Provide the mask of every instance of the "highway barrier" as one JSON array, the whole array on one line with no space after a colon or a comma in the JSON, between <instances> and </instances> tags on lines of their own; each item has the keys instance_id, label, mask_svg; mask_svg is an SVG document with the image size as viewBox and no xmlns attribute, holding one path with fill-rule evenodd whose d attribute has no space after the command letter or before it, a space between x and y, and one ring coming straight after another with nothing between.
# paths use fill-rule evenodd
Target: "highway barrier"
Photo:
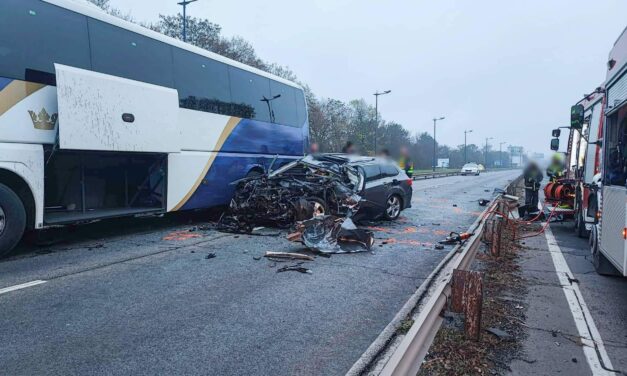
<instances>
[{"instance_id":1,"label":"highway barrier","mask_svg":"<svg viewBox=\"0 0 627 376\"><path fill-rule=\"evenodd\" d=\"M421 173L414 173L412 177L413 180L422 180L429 179L446 177L453 176L458 176L462 173L458 171L452 172L435 172ZM481 172L482 174L490 172L510 170L510 169L505 168L503 169L486 170Z\"/></svg>"},{"instance_id":2,"label":"highway barrier","mask_svg":"<svg viewBox=\"0 0 627 376\"><path fill-rule=\"evenodd\" d=\"M443 320L442 313L452 296L452 287L454 270L467 270L475 256L484 236L492 237L493 226L495 214L504 201L501 194L493 199L491 203L470 227L468 232L473 234L465 243L458 245L450 251L385 329L347 373L349 375L379 374L389 376L416 375L433 340L440 327ZM523 177L521 176L509 183L505 190L506 194L515 194L517 186ZM413 323L405 335L399 334L401 324L413 320Z\"/></svg>"}]
</instances>

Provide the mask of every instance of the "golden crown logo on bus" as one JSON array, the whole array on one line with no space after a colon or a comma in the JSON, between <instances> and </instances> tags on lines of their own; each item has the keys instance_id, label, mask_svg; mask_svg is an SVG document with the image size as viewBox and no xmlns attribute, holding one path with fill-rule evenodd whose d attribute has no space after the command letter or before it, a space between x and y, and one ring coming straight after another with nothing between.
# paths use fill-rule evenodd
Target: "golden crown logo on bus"
<instances>
[{"instance_id":1,"label":"golden crown logo on bus","mask_svg":"<svg viewBox=\"0 0 627 376\"><path fill-rule=\"evenodd\" d=\"M34 128L44 130L54 130L58 116L58 114L56 113L49 115L45 109L46 108L42 108L38 114L31 110L28 111L34 126Z\"/></svg>"}]
</instances>

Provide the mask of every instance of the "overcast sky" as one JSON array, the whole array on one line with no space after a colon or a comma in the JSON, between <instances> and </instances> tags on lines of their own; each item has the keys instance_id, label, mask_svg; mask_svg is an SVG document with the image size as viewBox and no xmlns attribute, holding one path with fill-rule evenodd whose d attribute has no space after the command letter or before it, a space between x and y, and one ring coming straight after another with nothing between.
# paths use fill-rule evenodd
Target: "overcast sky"
<instances>
[{"instance_id":1,"label":"overcast sky","mask_svg":"<svg viewBox=\"0 0 627 376\"><path fill-rule=\"evenodd\" d=\"M463 129L473 129L468 142L484 145L486 137L495 137L490 142L498 148L498 142L524 146L527 150L547 153L551 128L569 123L569 107L604 81L607 56L614 42L626 26L627 0L538 0L516 1L491 0L385 1L351 0L268 1L250 0L200 0L188 7L188 15L208 19L222 26L225 37L239 35L251 42L262 59L288 66L320 96L348 101L359 97L374 102L374 90L392 90L391 94L380 97L379 108L383 118L401 123L412 132L432 132L432 117L446 116L445 120L438 124L437 140L451 146L463 144ZM141 21L155 21L159 13L173 14L180 10L176 0L111 0L111 4Z\"/></svg>"}]
</instances>

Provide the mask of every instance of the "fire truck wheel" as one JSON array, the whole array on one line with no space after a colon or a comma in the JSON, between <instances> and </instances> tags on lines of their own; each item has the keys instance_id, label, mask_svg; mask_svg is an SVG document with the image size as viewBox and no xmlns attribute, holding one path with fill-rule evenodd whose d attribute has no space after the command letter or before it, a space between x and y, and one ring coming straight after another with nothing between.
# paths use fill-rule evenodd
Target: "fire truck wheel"
<instances>
[{"instance_id":1,"label":"fire truck wheel","mask_svg":"<svg viewBox=\"0 0 627 376\"><path fill-rule=\"evenodd\" d=\"M17 244L23 236L26 225L26 212L23 203L17 194L4 184L0 184L0 257L7 255Z\"/></svg>"},{"instance_id":2,"label":"fire truck wheel","mask_svg":"<svg viewBox=\"0 0 627 376\"><path fill-rule=\"evenodd\" d=\"M597 225L593 225L592 230L590 233L589 243L591 248L592 257L592 261L595 269L598 274L611 276L620 275L618 271L611 263L602 253L599 248L598 240L598 234Z\"/></svg>"}]
</instances>

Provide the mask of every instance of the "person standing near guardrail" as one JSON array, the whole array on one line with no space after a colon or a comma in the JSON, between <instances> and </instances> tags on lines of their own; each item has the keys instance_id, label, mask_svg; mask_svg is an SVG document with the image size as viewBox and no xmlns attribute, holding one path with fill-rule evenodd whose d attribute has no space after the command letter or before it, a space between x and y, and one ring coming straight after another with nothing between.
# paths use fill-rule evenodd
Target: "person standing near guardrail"
<instances>
[{"instance_id":1,"label":"person standing near guardrail","mask_svg":"<svg viewBox=\"0 0 627 376\"><path fill-rule=\"evenodd\" d=\"M407 147L403 146L400 150L399 167L404 170L408 177L412 178L414 172L413 163L410 156L409 151Z\"/></svg>"},{"instance_id":2,"label":"person standing near guardrail","mask_svg":"<svg viewBox=\"0 0 627 376\"><path fill-rule=\"evenodd\" d=\"M529 216L538 214L539 191L544 175L536 162L532 161L524 168L523 174L525 189L525 208L524 210Z\"/></svg>"}]
</instances>

